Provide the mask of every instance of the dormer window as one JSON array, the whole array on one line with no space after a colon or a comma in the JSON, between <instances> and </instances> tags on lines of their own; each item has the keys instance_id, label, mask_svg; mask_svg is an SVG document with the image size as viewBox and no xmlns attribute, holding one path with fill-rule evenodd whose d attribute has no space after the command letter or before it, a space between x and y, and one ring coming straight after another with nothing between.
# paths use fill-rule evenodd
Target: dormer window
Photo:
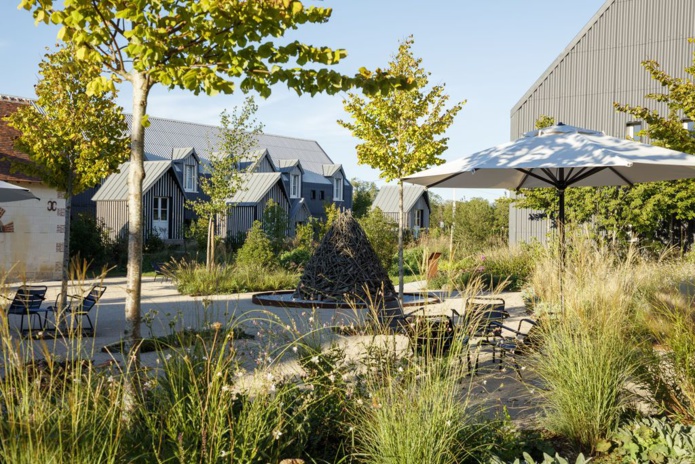
<instances>
[{"instance_id":1,"label":"dormer window","mask_svg":"<svg viewBox=\"0 0 695 464\"><path fill-rule=\"evenodd\" d=\"M301 186L301 178L300 174L291 174L290 179L290 198L300 198Z\"/></svg>"},{"instance_id":2,"label":"dormer window","mask_svg":"<svg viewBox=\"0 0 695 464\"><path fill-rule=\"evenodd\" d=\"M184 165L184 190L187 192L197 192L197 166L193 165Z\"/></svg>"},{"instance_id":3,"label":"dormer window","mask_svg":"<svg viewBox=\"0 0 695 464\"><path fill-rule=\"evenodd\" d=\"M341 176L336 175L333 179L333 200L336 201L343 201L343 180Z\"/></svg>"}]
</instances>

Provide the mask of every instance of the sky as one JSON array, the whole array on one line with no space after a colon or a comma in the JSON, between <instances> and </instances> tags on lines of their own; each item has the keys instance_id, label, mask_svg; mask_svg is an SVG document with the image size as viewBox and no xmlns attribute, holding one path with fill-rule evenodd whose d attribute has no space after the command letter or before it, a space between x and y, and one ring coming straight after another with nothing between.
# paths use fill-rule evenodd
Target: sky
<instances>
[{"instance_id":1,"label":"sky","mask_svg":"<svg viewBox=\"0 0 695 464\"><path fill-rule=\"evenodd\" d=\"M510 140L510 110L598 10L605 0L425 0L305 0L305 4L333 8L333 15L328 23L308 26L290 33L289 37L311 44L347 49L348 55L335 69L352 75L362 66L372 69L385 68L397 50L399 42L412 34L415 40L413 51L430 75L430 84L445 84L451 102L468 100L445 135L450 138L443 158L448 161ZM339 119L350 119L342 104L345 95L298 96L278 85L268 99L255 98L260 107L256 117L264 126L264 133L316 140L334 161L342 164L348 177L383 184L378 171L357 163L355 148L359 141L335 122ZM36 26L29 12L17 9L18 0L9 0L0 4L0 62L4 63L0 76L0 94L35 98L33 87L38 82L38 65L48 48L57 43L57 29L43 24ZM219 125L219 115L225 109L231 110L242 103L245 97L241 92L232 95L196 96L189 92L156 86L150 94L148 112L151 116L205 124ZM451 190L435 189L444 199L481 197L490 200L505 195L504 190L464 189ZM127 84L120 87L118 103L131 113L131 95Z\"/></svg>"}]
</instances>

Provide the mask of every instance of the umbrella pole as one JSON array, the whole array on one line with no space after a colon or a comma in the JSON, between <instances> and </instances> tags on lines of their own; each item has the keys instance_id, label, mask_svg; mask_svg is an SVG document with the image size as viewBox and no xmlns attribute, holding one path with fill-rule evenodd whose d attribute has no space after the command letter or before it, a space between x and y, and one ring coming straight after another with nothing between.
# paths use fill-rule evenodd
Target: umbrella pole
<instances>
[{"instance_id":1,"label":"umbrella pole","mask_svg":"<svg viewBox=\"0 0 695 464\"><path fill-rule=\"evenodd\" d=\"M564 294L563 285L565 266L565 255L566 251L565 246L565 189L561 187L558 191L559 202L558 223L557 225L559 234L559 258L560 262L559 269L559 275L560 297L561 311L564 315L565 310L564 305Z\"/></svg>"}]
</instances>

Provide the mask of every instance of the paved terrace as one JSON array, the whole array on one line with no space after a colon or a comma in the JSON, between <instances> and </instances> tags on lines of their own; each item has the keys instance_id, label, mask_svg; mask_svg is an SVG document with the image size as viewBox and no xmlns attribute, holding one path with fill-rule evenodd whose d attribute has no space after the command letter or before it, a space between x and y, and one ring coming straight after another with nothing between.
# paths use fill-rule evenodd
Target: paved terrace
<instances>
[{"instance_id":1,"label":"paved terrace","mask_svg":"<svg viewBox=\"0 0 695 464\"><path fill-rule=\"evenodd\" d=\"M374 343L387 343L403 353L410 352L406 336L362 336L340 337L325 328L339 324L348 325L364 321L364 314L350 309L339 309L265 308L251 303L252 293L192 297L180 294L173 283L144 276L142 286L142 306L143 316L142 337L165 335L186 328L202 328L214 322L226 323L233 318L241 322L245 332L255 336L255 340L237 341L236 348L246 359L245 367L251 372L257 367L271 361L274 369L280 373L296 372L298 368L290 353L280 363L272 359L275 348L299 336L309 337L312 342L324 344L337 343L345 349L347 356L358 358L365 353L368 345ZM36 352L45 349L59 356L79 350L81 357L92 360L97 365L112 363L125 364L123 354L102 352L102 347L122 340L125 327L125 311L126 281L124 277L104 279L107 290L91 316L96 328L94 337L84 337L79 344L68 342L61 338L32 341L18 337L19 316L10 316L9 321L14 338L21 341L23 351L31 345ZM499 412L504 405L514 418L524 420L530 417L528 410L533 411L535 402L525 386L516 380L512 369L505 369L509 373L503 374L489 363L489 354L483 353L481 357L481 375L476 376L471 386L480 400L495 406L490 410ZM518 292L508 292L496 296L504 298L511 317L506 324L515 328L519 319L525 317L523 302ZM447 297L443 295L443 303L428 307L429 314L450 314L450 308L462 311L464 302L460 296ZM48 287L46 305L53 305L60 288L60 281L40 282ZM142 363L155 367L159 355L155 353L142 353ZM406 291L421 291L424 282L406 284ZM94 282L88 280L80 287L86 289ZM19 285L13 284L10 289L10 297Z\"/></svg>"}]
</instances>

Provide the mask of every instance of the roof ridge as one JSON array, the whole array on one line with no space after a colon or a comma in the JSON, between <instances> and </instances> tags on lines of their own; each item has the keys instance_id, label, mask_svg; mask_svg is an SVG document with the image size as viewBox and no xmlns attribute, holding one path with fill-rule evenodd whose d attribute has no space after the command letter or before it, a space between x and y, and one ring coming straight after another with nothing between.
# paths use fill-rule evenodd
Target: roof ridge
<instances>
[{"instance_id":1,"label":"roof ridge","mask_svg":"<svg viewBox=\"0 0 695 464\"><path fill-rule=\"evenodd\" d=\"M156 120L166 121L170 122L187 124L211 128L220 129L220 126L210 124L206 124L197 122L186 121L169 118L150 115L149 121ZM274 134L266 133L262 133L259 135L265 135L274 137L278 137L287 139L291 139L318 143L316 140L312 139L289 136ZM124 113L124 115L132 117L132 113ZM324 150L321 148L322 152Z\"/></svg>"},{"instance_id":2,"label":"roof ridge","mask_svg":"<svg viewBox=\"0 0 695 464\"><path fill-rule=\"evenodd\" d=\"M18 102L29 103L33 102L36 100L7 94L0 94L0 101Z\"/></svg>"}]
</instances>

